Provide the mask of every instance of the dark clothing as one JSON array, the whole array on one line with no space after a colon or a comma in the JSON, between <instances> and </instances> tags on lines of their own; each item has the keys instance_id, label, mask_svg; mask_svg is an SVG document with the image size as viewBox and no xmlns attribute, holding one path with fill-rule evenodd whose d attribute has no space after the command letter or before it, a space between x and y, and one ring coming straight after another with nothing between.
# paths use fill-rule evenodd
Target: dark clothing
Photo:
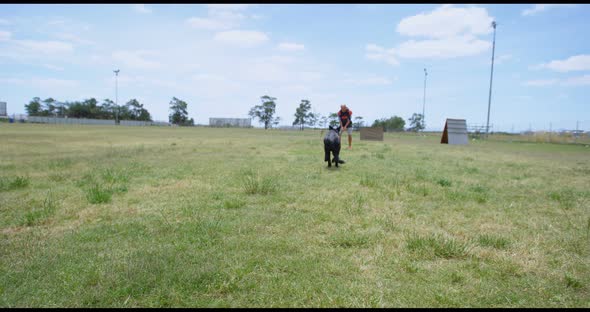
<instances>
[{"instance_id":1,"label":"dark clothing","mask_svg":"<svg viewBox=\"0 0 590 312\"><path fill-rule=\"evenodd\" d=\"M338 116L342 125L342 127L352 127L352 123L351 118L352 112L349 108L346 112L342 112L342 110L341 109L338 113ZM350 122L347 126L347 121L348 123L350 120Z\"/></svg>"}]
</instances>

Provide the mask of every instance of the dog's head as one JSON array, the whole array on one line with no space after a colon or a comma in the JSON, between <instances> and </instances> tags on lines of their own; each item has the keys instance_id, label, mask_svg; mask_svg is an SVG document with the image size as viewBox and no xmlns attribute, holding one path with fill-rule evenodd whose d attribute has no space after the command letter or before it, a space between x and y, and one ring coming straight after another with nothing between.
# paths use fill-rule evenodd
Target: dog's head
<instances>
[{"instance_id":1,"label":"dog's head","mask_svg":"<svg viewBox=\"0 0 590 312\"><path fill-rule=\"evenodd\" d=\"M340 133L341 127L341 126L336 127L338 128L332 127L330 124L329 129L330 130L332 130L338 133Z\"/></svg>"}]
</instances>

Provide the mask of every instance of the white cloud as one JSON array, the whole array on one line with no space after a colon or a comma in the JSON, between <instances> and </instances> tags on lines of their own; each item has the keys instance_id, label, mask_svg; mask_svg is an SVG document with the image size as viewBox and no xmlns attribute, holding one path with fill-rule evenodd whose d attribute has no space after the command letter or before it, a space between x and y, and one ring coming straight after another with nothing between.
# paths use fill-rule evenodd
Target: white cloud
<instances>
[{"instance_id":1,"label":"white cloud","mask_svg":"<svg viewBox=\"0 0 590 312\"><path fill-rule=\"evenodd\" d=\"M525 82L524 85L531 86L545 86L554 85L558 83L560 81L557 79L544 79L540 80L530 80Z\"/></svg>"},{"instance_id":2,"label":"white cloud","mask_svg":"<svg viewBox=\"0 0 590 312\"><path fill-rule=\"evenodd\" d=\"M283 42L285 43L281 43L278 45L278 49L282 51L301 51L305 50L305 48L303 44L300 44L288 42Z\"/></svg>"},{"instance_id":3,"label":"white cloud","mask_svg":"<svg viewBox=\"0 0 590 312\"><path fill-rule=\"evenodd\" d=\"M368 44L365 49L366 53L365 54L368 59L379 61L384 61L391 65L400 65L395 54L395 49L386 49L377 45L373 44Z\"/></svg>"},{"instance_id":4,"label":"white cloud","mask_svg":"<svg viewBox=\"0 0 590 312\"><path fill-rule=\"evenodd\" d=\"M520 99L521 100L530 100L534 97L527 95L523 95L525 96L517 96L516 98Z\"/></svg>"},{"instance_id":5,"label":"white cloud","mask_svg":"<svg viewBox=\"0 0 590 312\"><path fill-rule=\"evenodd\" d=\"M522 12L522 16L525 16L534 15L537 13L547 10L551 8L562 7L570 7L577 6L574 4L535 4L532 8L523 10Z\"/></svg>"},{"instance_id":6,"label":"white cloud","mask_svg":"<svg viewBox=\"0 0 590 312\"><path fill-rule=\"evenodd\" d=\"M224 81L225 79L224 77L220 75L210 74L198 74L192 76L192 79L202 81Z\"/></svg>"},{"instance_id":7,"label":"white cloud","mask_svg":"<svg viewBox=\"0 0 590 312\"><path fill-rule=\"evenodd\" d=\"M66 41L69 41L77 44L92 45L96 43L93 41L81 38L79 36L69 33L58 33L54 35L59 39Z\"/></svg>"},{"instance_id":8,"label":"white cloud","mask_svg":"<svg viewBox=\"0 0 590 312\"><path fill-rule=\"evenodd\" d=\"M352 78L346 79L342 82L359 86L378 85L391 85L392 81L391 80L384 77L372 76L364 78Z\"/></svg>"},{"instance_id":9,"label":"white cloud","mask_svg":"<svg viewBox=\"0 0 590 312\"><path fill-rule=\"evenodd\" d=\"M501 64L509 60L513 59L513 56L510 54L503 54L505 55L501 55L495 59L495 64Z\"/></svg>"},{"instance_id":10,"label":"white cloud","mask_svg":"<svg viewBox=\"0 0 590 312\"><path fill-rule=\"evenodd\" d=\"M121 73L118 78L119 85L124 86L132 86L146 89L156 87L164 89L177 90L179 86L179 84L172 80L169 80L152 77L152 76L148 77L141 75L129 75ZM105 78L105 83L109 84L113 83L113 78Z\"/></svg>"},{"instance_id":11,"label":"white cloud","mask_svg":"<svg viewBox=\"0 0 590 312\"><path fill-rule=\"evenodd\" d=\"M246 18L243 14L235 12L237 10L243 9L247 7L242 5L233 6L219 5L209 5L208 16L206 17L192 17L186 20L187 24L194 28L210 30L226 30L238 27L242 21Z\"/></svg>"},{"instance_id":12,"label":"white cloud","mask_svg":"<svg viewBox=\"0 0 590 312\"><path fill-rule=\"evenodd\" d=\"M584 76L568 78L569 79L564 80L562 84L564 85L571 86L575 86L590 85L590 75L584 75Z\"/></svg>"},{"instance_id":13,"label":"white cloud","mask_svg":"<svg viewBox=\"0 0 590 312\"><path fill-rule=\"evenodd\" d=\"M208 29L212 30L223 29L227 28L225 24L223 22L208 18L205 18L193 17L188 19L187 18L186 23L193 27L193 28Z\"/></svg>"},{"instance_id":14,"label":"white cloud","mask_svg":"<svg viewBox=\"0 0 590 312\"><path fill-rule=\"evenodd\" d=\"M232 11L239 10L243 10L247 8L252 6L252 4L207 4L208 8L214 10L228 10Z\"/></svg>"},{"instance_id":15,"label":"white cloud","mask_svg":"<svg viewBox=\"0 0 590 312\"><path fill-rule=\"evenodd\" d=\"M586 70L590 70L590 55L576 55L569 58L565 60L555 60L545 64L536 65L531 67L533 69L538 69L545 68L560 72L579 71Z\"/></svg>"},{"instance_id":16,"label":"white cloud","mask_svg":"<svg viewBox=\"0 0 590 312\"><path fill-rule=\"evenodd\" d=\"M0 83L7 84L23 84L24 82L24 80L23 79L15 78L0 78Z\"/></svg>"},{"instance_id":17,"label":"white cloud","mask_svg":"<svg viewBox=\"0 0 590 312\"><path fill-rule=\"evenodd\" d=\"M80 82L72 80L67 80L51 78L33 78L31 81L32 85L39 88L46 89L72 88L78 87Z\"/></svg>"},{"instance_id":18,"label":"white cloud","mask_svg":"<svg viewBox=\"0 0 590 312\"><path fill-rule=\"evenodd\" d=\"M146 7L145 4L133 4L133 7L136 12L144 14L151 13L152 11L151 9Z\"/></svg>"},{"instance_id":19,"label":"white cloud","mask_svg":"<svg viewBox=\"0 0 590 312\"><path fill-rule=\"evenodd\" d=\"M10 40L11 36L11 32L5 31L0 31L0 41L6 41Z\"/></svg>"},{"instance_id":20,"label":"white cloud","mask_svg":"<svg viewBox=\"0 0 590 312\"><path fill-rule=\"evenodd\" d=\"M12 78L0 78L0 83L6 83L31 86L36 88L45 89L49 90L58 88L73 88L79 86L79 82L74 80L67 80L52 78L41 78L35 77L30 79Z\"/></svg>"},{"instance_id":21,"label":"white cloud","mask_svg":"<svg viewBox=\"0 0 590 312\"><path fill-rule=\"evenodd\" d=\"M398 65L400 57L414 59L418 58L441 59L476 55L486 51L491 47L491 43L477 37L483 35L489 35L493 30L490 24L493 20L485 8L476 6L458 7L451 5L443 5L430 12L422 13L402 19L397 26L397 32L403 35L423 38L417 39L411 39L389 49L373 44L367 45L365 55L368 59L382 61L392 65Z\"/></svg>"},{"instance_id":22,"label":"white cloud","mask_svg":"<svg viewBox=\"0 0 590 312\"><path fill-rule=\"evenodd\" d=\"M42 66L48 69L58 71L62 71L65 69L62 67L49 64L43 64Z\"/></svg>"},{"instance_id":23,"label":"white cloud","mask_svg":"<svg viewBox=\"0 0 590 312\"><path fill-rule=\"evenodd\" d=\"M421 13L417 15L405 18L397 25L397 30L400 34L410 36L421 36L433 38L440 38L456 36L461 34L480 35L490 34L493 30L490 25L493 19L488 14L486 8L476 7L470 7L460 8L449 5L444 5L429 13Z\"/></svg>"},{"instance_id":24,"label":"white cloud","mask_svg":"<svg viewBox=\"0 0 590 312\"><path fill-rule=\"evenodd\" d=\"M137 69L143 69L148 70L161 68L161 64L157 62L146 59L146 56L152 55L155 53L148 51L141 51L117 51L112 53L113 60L124 66Z\"/></svg>"},{"instance_id":25,"label":"white cloud","mask_svg":"<svg viewBox=\"0 0 590 312\"><path fill-rule=\"evenodd\" d=\"M47 25L51 26L60 25L65 25L66 21L62 19L54 19L56 20L51 20L47 22Z\"/></svg>"},{"instance_id":26,"label":"white cloud","mask_svg":"<svg viewBox=\"0 0 590 312\"><path fill-rule=\"evenodd\" d=\"M469 35L462 36L438 39L425 40L419 41L410 40L403 43L396 49L396 54L403 58L431 58L438 59L458 57L474 55L478 54L489 49L492 45L487 41L481 40Z\"/></svg>"},{"instance_id":27,"label":"white cloud","mask_svg":"<svg viewBox=\"0 0 590 312\"><path fill-rule=\"evenodd\" d=\"M584 76L573 77L561 79L550 79L534 80L526 81L523 85L532 86L547 86L551 85L572 86L583 86L590 85L590 75L582 75Z\"/></svg>"},{"instance_id":28,"label":"white cloud","mask_svg":"<svg viewBox=\"0 0 590 312\"><path fill-rule=\"evenodd\" d=\"M268 36L264 32L245 30L233 30L229 31L225 31L216 33L213 40L224 43L229 44L247 47L249 47L261 44L269 40Z\"/></svg>"},{"instance_id":29,"label":"white cloud","mask_svg":"<svg viewBox=\"0 0 590 312\"><path fill-rule=\"evenodd\" d=\"M45 41L23 40L14 41L21 47L25 49L29 52L38 52L46 54L53 54L73 52L73 48L71 44L66 42L56 41Z\"/></svg>"}]
</instances>

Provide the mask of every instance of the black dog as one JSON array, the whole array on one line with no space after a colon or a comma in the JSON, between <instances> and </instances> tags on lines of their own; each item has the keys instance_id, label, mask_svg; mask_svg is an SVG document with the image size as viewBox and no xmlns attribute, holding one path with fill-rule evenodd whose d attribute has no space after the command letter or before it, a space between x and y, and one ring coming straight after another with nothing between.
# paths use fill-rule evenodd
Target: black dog
<instances>
[{"instance_id":1,"label":"black dog","mask_svg":"<svg viewBox=\"0 0 590 312\"><path fill-rule=\"evenodd\" d=\"M334 128L331 126L329 126L329 130L324 139L325 161L329 162L328 163L328 167L331 167L332 162L330 158L330 153L334 155L333 161L338 168L338 163L342 164L345 162L339 159L339 155L341 147L339 134L341 127Z\"/></svg>"}]
</instances>

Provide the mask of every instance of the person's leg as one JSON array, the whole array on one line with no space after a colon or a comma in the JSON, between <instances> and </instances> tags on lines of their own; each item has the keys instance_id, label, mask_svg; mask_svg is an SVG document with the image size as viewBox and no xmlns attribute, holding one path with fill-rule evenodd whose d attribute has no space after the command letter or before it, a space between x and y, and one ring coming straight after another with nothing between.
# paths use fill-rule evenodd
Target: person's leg
<instances>
[{"instance_id":1,"label":"person's leg","mask_svg":"<svg viewBox=\"0 0 590 312\"><path fill-rule=\"evenodd\" d=\"M348 148L351 149L352 149L352 128L347 129L348 131L348 144L349 144Z\"/></svg>"}]
</instances>

